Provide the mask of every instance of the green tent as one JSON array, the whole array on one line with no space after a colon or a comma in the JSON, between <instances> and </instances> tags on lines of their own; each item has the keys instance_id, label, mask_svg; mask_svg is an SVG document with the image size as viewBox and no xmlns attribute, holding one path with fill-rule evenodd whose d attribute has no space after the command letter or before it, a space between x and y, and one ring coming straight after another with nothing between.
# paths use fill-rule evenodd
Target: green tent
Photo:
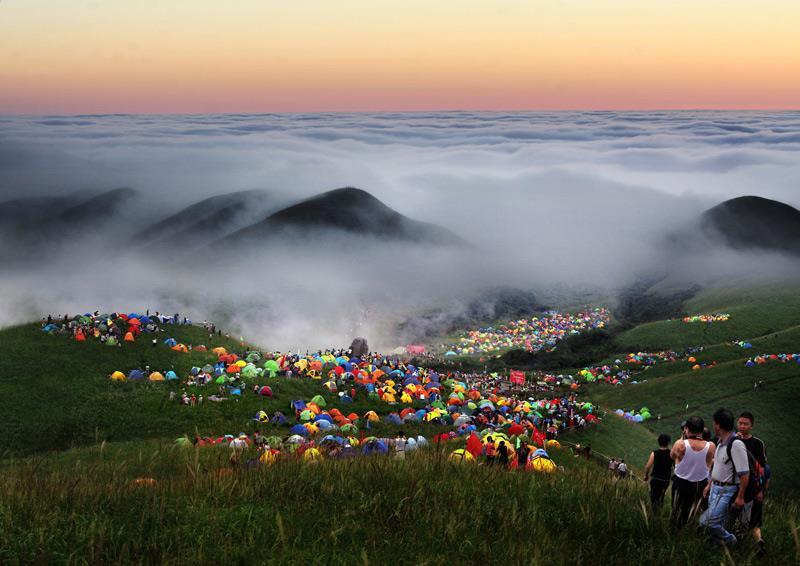
<instances>
[{"instance_id":1,"label":"green tent","mask_svg":"<svg viewBox=\"0 0 800 566\"><path fill-rule=\"evenodd\" d=\"M113 336L109 336L109 337L106 342L106 345L109 346L116 346L118 342L117 341Z\"/></svg>"},{"instance_id":2,"label":"green tent","mask_svg":"<svg viewBox=\"0 0 800 566\"><path fill-rule=\"evenodd\" d=\"M258 376L258 372L256 367L251 363L247 364L240 372L242 377L249 378L254 378Z\"/></svg>"},{"instance_id":3,"label":"green tent","mask_svg":"<svg viewBox=\"0 0 800 566\"><path fill-rule=\"evenodd\" d=\"M264 370L268 373L270 378L275 378L279 369L278 363L274 360L267 360L264 364Z\"/></svg>"},{"instance_id":4,"label":"green tent","mask_svg":"<svg viewBox=\"0 0 800 566\"><path fill-rule=\"evenodd\" d=\"M314 403L320 407L326 407L327 403L325 399L320 395L315 395L311 400L312 403Z\"/></svg>"}]
</instances>

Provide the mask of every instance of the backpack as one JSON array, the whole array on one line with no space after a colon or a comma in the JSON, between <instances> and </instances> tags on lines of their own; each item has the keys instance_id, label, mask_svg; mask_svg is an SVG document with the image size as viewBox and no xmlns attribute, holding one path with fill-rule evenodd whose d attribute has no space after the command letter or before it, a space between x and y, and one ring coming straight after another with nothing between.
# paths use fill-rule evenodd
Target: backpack
<instances>
[{"instance_id":1,"label":"backpack","mask_svg":"<svg viewBox=\"0 0 800 566\"><path fill-rule=\"evenodd\" d=\"M731 445L737 440L741 441L746 451L748 462L749 481L744 493L744 501L747 502L753 501L757 495L763 491L765 482L765 472L764 468L755 458L744 442L733 434L731 434L731 440L726 441L725 445L728 453L728 461L732 467L735 475L738 475L735 464L731 456Z\"/></svg>"}]
</instances>

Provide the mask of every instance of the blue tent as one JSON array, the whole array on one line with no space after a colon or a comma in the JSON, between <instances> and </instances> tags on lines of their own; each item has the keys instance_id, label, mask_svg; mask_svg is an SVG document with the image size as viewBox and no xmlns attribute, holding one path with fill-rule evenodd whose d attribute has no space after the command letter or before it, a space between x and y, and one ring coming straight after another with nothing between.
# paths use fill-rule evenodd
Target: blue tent
<instances>
[{"instance_id":1,"label":"blue tent","mask_svg":"<svg viewBox=\"0 0 800 566\"><path fill-rule=\"evenodd\" d=\"M168 380L178 380L178 376L177 375L174 371L170 370L165 375L165 379Z\"/></svg>"},{"instance_id":2,"label":"blue tent","mask_svg":"<svg viewBox=\"0 0 800 566\"><path fill-rule=\"evenodd\" d=\"M330 423L334 423L332 417L328 414L323 414L325 413L321 414L320 414L315 417L314 422L326 421Z\"/></svg>"},{"instance_id":3,"label":"blue tent","mask_svg":"<svg viewBox=\"0 0 800 566\"><path fill-rule=\"evenodd\" d=\"M365 455L384 454L388 453L388 448L386 444L379 440L367 442L362 448L362 454Z\"/></svg>"},{"instance_id":4,"label":"blue tent","mask_svg":"<svg viewBox=\"0 0 800 566\"><path fill-rule=\"evenodd\" d=\"M402 420L397 413L390 413L384 418L385 422L396 425L402 425Z\"/></svg>"},{"instance_id":5,"label":"blue tent","mask_svg":"<svg viewBox=\"0 0 800 566\"><path fill-rule=\"evenodd\" d=\"M143 371L138 369L134 369L128 374L128 378L126 378L130 381L140 380L144 380L145 376Z\"/></svg>"},{"instance_id":6,"label":"blue tent","mask_svg":"<svg viewBox=\"0 0 800 566\"><path fill-rule=\"evenodd\" d=\"M342 396L339 399L341 403L345 404L349 404L353 402L353 399L348 395L346 394Z\"/></svg>"},{"instance_id":7,"label":"blue tent","mask_svg":"<svg viewBox=\"0 0 800 566\"><path fill-rule=\"evenodd\" d=\"M168 338L164 340L164 344L168 346L168 347L172 347L176 345L177 343L177 341L173 338Z\"/></svg>"},{"instance_id":8,"label":"blue tent","mask_svg":"<svg viewBox=\"0 0 800 566\"><path fill-rule=\"evenodd\" d=\"M271 424L284 425L288 422L284 415L280 414L275 414L270 420Z\"/></svg>"},{"instance_id":9,"label":"blue tent","mask_svg":"<svg viewBox=\"0 0 800 566\"><path fill-rule=\"evenodd\" d=\"M293 410L302 411L306 409L306 404L304 400L293 400L290 405Z\"/></svg>"},{"instance_id":10,"label":"blue tent","mask_svg":"<svg viewBox=\"0 0 800 566\"><path fill-rule=\"evenodd\" d=\"M301 436L306 437L310 434L309 433L308 429L304 426L300 424L296 424L290 429L290 433L292 434L296 434Z\"/></svg>"}]
</instances>

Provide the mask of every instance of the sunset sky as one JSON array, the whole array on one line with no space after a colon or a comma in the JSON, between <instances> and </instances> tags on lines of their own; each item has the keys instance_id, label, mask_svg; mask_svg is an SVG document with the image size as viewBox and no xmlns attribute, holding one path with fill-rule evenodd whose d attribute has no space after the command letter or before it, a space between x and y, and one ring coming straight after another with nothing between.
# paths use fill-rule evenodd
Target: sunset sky
<instances>
[{"instance_id":1,"label":"sunset sky","mask_svg":"<svg viewBox=\"0 0 800 566\"><path fill-rule=\"evenodd\" d=\"M718 108L800 108L800 0L475 0L147 0L0 0L0 114L275 112L312 111Z\"/></svg>"}]
</instances>

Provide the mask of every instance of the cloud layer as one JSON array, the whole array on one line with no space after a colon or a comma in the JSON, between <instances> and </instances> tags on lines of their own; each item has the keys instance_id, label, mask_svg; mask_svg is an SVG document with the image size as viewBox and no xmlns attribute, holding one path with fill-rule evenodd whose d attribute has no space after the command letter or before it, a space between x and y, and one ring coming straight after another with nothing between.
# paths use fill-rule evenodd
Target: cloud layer
<instances>
[{"instance_id":1,"label":"cloud layer","mask_svg":"<svg viewBox=\"0 0 800 566\"><path fill-rule=\"evenodd\" d=\"M0 306L0 324L32 317L36 310L93 309L92 298L100 295L110 309L124 302L132 309L164 302L191 309L201 318L222 312L224 305L241 299L260 306L236 325L281 348L344 343L356 329L380 334L382 343L391 343L391 321L400 311L427 308L496 283L532 288L573 284L608 288L623 284L654 257L662 236L724 199L752 193L800 206L800 112L640 112L299 114L144 116L0 117L0 199L127 186L142 191L141 217L153 221L205 197L239 190L268 189L289 202L344 185L364 188L404 215L446 226L477 246L467 254L403 248L363 250L346 258L347 274L338 273L343 261L332 248L300 251L309 261L298 260L298 254L279 258L293 266L290 277L247 263L248 275L209 280L148 267L147 258L127 259L111 271L126 277L108 277L108 266L89 265L68 257L65 262L91 274L94 284L81 291L82 276L53 278L43 269L34 274L18 272L0 277L6 299Z\"/></svg>"}]
</instances>

